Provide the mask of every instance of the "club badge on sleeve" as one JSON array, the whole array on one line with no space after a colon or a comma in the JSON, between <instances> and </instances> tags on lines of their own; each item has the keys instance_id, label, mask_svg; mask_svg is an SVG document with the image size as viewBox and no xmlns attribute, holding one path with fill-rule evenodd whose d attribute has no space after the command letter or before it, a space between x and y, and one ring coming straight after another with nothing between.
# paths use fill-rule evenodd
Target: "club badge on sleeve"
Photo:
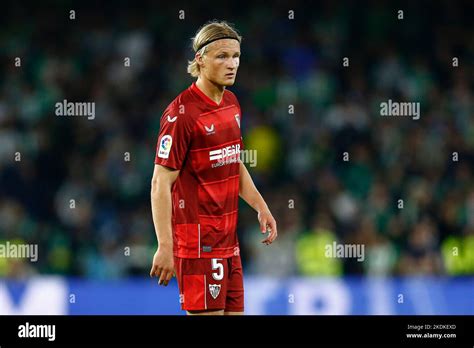
<instances>
[{"instance_id":1,"label":"club badge on sleeve","mask_svg":"<svg viewBox=\"0 0 474 348\"><path fill-rule=\"evenodd\" d=\"M158 153L158 157L166 159L170 156L169 155L171 149L172 143L172 139L171 135L165 135L161 138Z\"/></svg>"}]
</instances>

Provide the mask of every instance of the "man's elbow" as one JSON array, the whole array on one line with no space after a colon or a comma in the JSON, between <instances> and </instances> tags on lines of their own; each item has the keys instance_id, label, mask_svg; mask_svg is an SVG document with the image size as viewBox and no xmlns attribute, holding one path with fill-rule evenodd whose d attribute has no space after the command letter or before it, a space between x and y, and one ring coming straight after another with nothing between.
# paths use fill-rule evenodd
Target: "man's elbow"
<instances>
[{"instance_id":1,"label":"man's elbow","mask_svg":"<svg viewBox=\"0 0 474 348\"><path fill-rule=\"evenodd\" d=\"M162 181L158 178L153 177L151 181L151 194L154 195L158 194L160 187L161 185L162 187Z\"/></svg>"},{"instance_id":2,"label":"man's elbow","mask_svg":"<svg viewBox=\"0 0 474 348\"><path fill-rule=\"evenodd\" d=\"M167 192L165 191L171 192L172 187L173 183L166 179L167 178L158 177L156 178L152 178L151 183L151 193L152 195L156 195L161 192Z\"/></svg>"},{"instance_id":3,"label":"man's elbow","mask_svg":"<svg viewBox=\"0 0 474 348\"><path fill-rule=\"evenodd\" d=\"M165 170L161 167L157 166L151 180L151 190L152 194L156 194L160 192L171 192L174 183L178 176L179 171L173 171Z\"/></svg>"}]
</instances>

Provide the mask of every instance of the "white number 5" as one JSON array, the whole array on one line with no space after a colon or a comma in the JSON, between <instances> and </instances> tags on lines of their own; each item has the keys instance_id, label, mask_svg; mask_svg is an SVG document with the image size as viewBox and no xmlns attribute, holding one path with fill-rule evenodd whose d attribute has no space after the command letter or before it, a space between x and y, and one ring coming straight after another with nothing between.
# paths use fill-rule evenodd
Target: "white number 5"
<instances>
[{"instance_id":1,"label":"white number 5","mask_svg":"<svg viewBox=\"0 0 474 348\"><path fill-rule=\"evenodd\" d=\"M218 269L218 272L213 272L212 275L215 280L222 280L224 276L224 267L222 263L219 263L220 260L223 260L221 259L214 259L216 258L212 259L212 269L214 270Z\"/></svg>"}]
</instances>

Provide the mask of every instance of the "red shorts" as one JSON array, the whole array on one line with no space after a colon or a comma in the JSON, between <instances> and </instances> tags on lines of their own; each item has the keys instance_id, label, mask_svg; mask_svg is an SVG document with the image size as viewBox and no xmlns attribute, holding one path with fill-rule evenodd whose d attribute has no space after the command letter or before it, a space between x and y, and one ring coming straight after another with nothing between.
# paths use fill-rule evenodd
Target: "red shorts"
<instances>
[{"instance_id":1,"label":"red shorts","mask_svg":"<svg viewBox=\"0 0 474 348\"><path fill-rule=\"evenodd\" d=\"M191 311L220 310L239 312L244 312L244 295L242 266L240 256L238 255L227 259L211 258L189 259L175 257L175 267L180 293L180 300L182 309Z\"/></svg>"}]
</instances>

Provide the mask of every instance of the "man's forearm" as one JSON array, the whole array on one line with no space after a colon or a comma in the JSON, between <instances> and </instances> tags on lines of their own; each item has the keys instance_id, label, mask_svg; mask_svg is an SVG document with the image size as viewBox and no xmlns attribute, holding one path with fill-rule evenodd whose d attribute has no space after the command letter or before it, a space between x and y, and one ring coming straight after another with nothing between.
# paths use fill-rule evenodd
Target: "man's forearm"
<instances>
[{"instance_id":1,"label":"man's forearm","mask_svg":"<svg viewBox=\"0 0 474 348\"><path fill-rule=\"evenodd\" d=\"M156 183L152 184L151 197L152 215L157 238L159 245L164 246L172 246L172 228L171 223L172 211L171 190Z\"/></svg>"},{"instance_id":2,"label":"man's forearm","mask_svg":"<svg viewBox=\"0 0 474 348\"><path fill-rule=\"evenodd\" d=\"M240 170L239 193L240 197L246 201L250 206L258 212L260 212L264 210L268 210L268 206L259 192L256 187L245 165L241 161L240 166Z\"/></svg>"}]
</instances>

